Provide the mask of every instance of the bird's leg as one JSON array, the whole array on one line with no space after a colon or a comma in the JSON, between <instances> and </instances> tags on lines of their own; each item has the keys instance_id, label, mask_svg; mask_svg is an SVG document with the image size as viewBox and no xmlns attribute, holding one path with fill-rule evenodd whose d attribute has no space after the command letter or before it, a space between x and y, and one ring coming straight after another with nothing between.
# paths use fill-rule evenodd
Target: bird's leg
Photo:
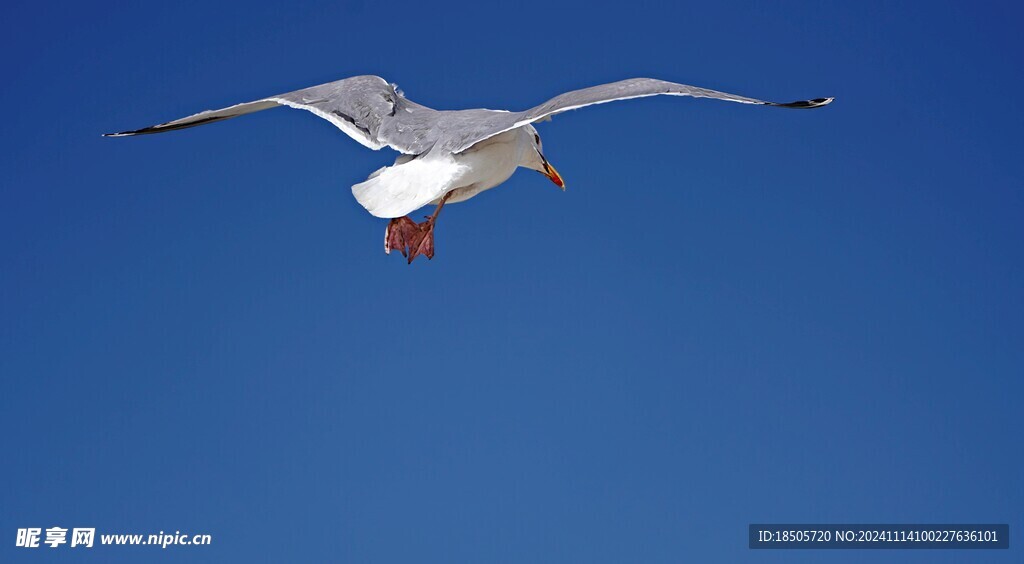
<instances>
[{"instance_id":1,"label":"bird's leg","mask_svg":"<svg viewBox=\"0 0 1024 564\"><path fill-rule=\"evenodd\" d=\"M419 231L413 237L409 245L408 263L410 264L419 255L425 255L429 260L433 258L434 254L434 243L433 232L436 221L442 209L453 192L448 192L443 196L434 212L426 218L426 221L417 225Z\"/></svg>"},{"instance_id":2,"label":"bird's leg","mask_svg":"<svg viewBox=\"0 0 1024 564\"><path fill-rule=\"evenodd\" d=\"M385 236L385 251L387 255L394 249L399 250L403 256L408 256L407 248L409 247L410 243L419 232L419 226L408 216L391 219L386 229Z\"/></svg>"},{"instance_id":3,"label":"bird's leg","mask_svg":"<svg viewBox=\"0 0 1024 564\"><path fill-rule=\"evenodd\" d=\"M427 217L425 222L416 224L409 217L405 217L392 219L387 228L385 236L385 250L388 254L393 249L398 249L405 256L410 264L418 255L424 255L431 260L434 254L433 231L438 215L453 192L449 192L443 196L433 214Z\"/></svg>"}]
</instances>

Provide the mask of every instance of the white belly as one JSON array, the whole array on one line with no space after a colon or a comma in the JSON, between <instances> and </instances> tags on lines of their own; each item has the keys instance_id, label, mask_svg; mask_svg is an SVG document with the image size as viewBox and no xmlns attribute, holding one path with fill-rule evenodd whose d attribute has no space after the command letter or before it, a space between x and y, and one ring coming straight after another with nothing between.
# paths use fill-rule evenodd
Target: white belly
<instances>
[{"instance_id":1,"label":"white belly","mask_svg":"<svg viewBox=\"0 0 1024 564\"><path fill-rule=\"evenodd\" d=\"M456 203L467 200L484 191L497 186L506 181L515 171L520 161L522 145L517 138L523 133L518 129L503 133L485 141L462 154L455 156L457 162L466 167L465 172L460 179L458 188L453 191L447 203Z\"/></svg>"}]
</instances>

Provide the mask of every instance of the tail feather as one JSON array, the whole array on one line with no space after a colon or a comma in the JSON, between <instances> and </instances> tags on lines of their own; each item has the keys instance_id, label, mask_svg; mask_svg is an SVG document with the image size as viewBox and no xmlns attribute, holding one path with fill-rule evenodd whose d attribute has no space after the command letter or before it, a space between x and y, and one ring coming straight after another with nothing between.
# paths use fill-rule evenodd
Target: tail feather
<instances>
[{"instance_id":1,"label":"tail feather","mask_svg":"<svg viewBox=\"0 0 1024 564\"><path fill-rule=\"evenodd\" d=\"M412 159L399 157L398 164L375 171L367 180L352 187L353 194L358 202L374 216L384 218L395 218L404 216L439 198L457 186L459 180L466 170L467 166L459 164L451 155L440 157L428 155L423 157Z\"/></svg>"}]
</instances>

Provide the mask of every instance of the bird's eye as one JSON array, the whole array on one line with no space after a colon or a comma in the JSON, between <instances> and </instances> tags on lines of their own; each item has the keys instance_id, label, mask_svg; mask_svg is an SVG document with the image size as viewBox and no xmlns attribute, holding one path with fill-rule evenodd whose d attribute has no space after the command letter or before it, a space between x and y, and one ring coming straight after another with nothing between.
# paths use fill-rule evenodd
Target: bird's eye
<instances>
[{"instance_id":1,"label":"bird's eye","mask_svg":"<svg viewBox=\"0 0 1024 564\"><path fill-rule=\"evenodd\" d=\"M540 142L540 139L538 134L535 134L535 141L539 146Z\"/></svg>"}]
</instances>

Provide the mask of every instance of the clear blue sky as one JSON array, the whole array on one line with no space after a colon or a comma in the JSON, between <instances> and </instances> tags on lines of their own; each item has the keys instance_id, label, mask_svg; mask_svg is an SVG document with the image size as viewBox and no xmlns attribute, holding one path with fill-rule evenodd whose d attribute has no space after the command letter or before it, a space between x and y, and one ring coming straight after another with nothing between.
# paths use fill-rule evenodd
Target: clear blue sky
<instances>
[{"instance_id":1,"label":"clear blue sky","mask_svg":"<svg viewBox=\"0 0 1024 564\"><path fill-rule=\"evenodd\" d=\"M300 8L254 0L242 3L7 3L0 21L1 92L0 183L0 560L7 562L741 562L1020 562L1023 496L1024 258L1020 8L1013 4L855 2L651 4L308 2ZM502 187L446 210L437 229L437 258L410 265L381 251L384 223L361 210L349 189L395 155L369 151L308 113L280 109L190 130L126 140L98 136L366 72L395 81L414 101L438 108L527 108L565 90L636 76L652 76L779 101L836 95L834 106L806 113L676 97L628 101L566 114L539 126L547 155L569 183L565 194L537 173L521 171ZM745 536L750 522L1003 522L1012 525L1010 551L751 552ZM17 527L94 526L99 533L175 531L213 534L211 547L15 549Z\"/></svg>"}]
</instances>

